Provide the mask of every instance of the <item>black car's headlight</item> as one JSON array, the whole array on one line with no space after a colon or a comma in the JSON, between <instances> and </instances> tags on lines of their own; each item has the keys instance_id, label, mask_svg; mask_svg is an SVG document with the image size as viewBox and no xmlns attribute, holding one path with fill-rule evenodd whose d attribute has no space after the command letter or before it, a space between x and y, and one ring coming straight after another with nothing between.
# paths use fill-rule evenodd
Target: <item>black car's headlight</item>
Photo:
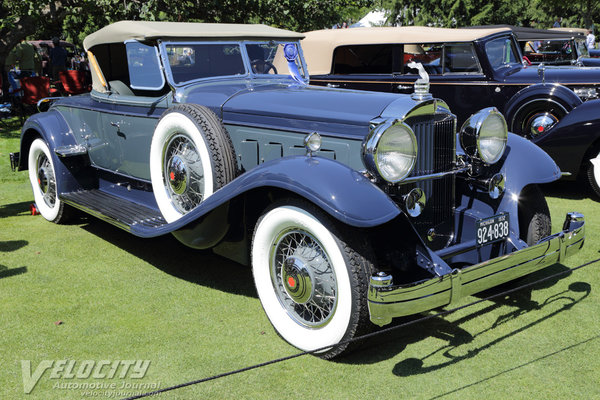
<instances>
[{"instance_id":1,"label":"black car's headlight","mask_svg":"<svg viewBox=\"0 0 600 400\"><path fill-rule=\"evenodd\" d=\"M364 144L363 151L364 160L367 168L373 175L378 176L390 183L396 183L407 177L411 172L415 164L417 155L417 142L413 131L409 126L400 121L388 121L378 126L371 131Z\"/></svg>"},{"instance_id":2,"label":"black car's headlight","mask_svg":"<svg viewBox=\"0 0 600 400\"><path fill-rule=\"evenodd\" d=\"M460 132L460 140L463 150L470 156L480 160L487 164L494 164L501 158L505 151L507 139L507 125L505 120L501 113L494 107L490 107L481 110L470 117L463 125Z\"/></svg>"}]
</instances>

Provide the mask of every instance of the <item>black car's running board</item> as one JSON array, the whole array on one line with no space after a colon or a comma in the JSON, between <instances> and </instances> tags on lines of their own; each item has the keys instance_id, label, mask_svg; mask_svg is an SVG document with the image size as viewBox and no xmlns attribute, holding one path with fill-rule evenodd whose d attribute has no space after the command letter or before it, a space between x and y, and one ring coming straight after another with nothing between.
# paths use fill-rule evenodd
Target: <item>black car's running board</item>
<instances>
[{"instance_id":1,"label":"black car's running board","mask_svg":"<svg viewBox=\"0 0 600 400\"><path fill-rule=\"evenodd\" d=\"M61 194L60 199L65 203L128 231L131 231L133 226L140 225L150 229L162 226L168 224L159 211L141 205L105 192L100 189L73 192Z\"/></svg>"}]
</instances>

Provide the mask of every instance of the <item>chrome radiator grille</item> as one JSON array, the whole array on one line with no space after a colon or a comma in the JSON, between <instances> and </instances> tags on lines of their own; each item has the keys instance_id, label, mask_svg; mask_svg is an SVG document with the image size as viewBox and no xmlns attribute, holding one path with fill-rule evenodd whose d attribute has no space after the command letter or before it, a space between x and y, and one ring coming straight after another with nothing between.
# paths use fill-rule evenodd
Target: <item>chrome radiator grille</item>
<instances>
[{"instance_id":1,"label":"chrome radiator grille","mask_svg":"<svg viewBox=\"0 0 600 400\"><path fill-rule=\"evenodd\" d=\"M455 162L455 120L452 115L444 114L436 114L409 118L406 122L414 131L418 145L418 152L416 165L410 176L415 177L452 170ZM424 180L403 185L399 189L402 194L407 193L414 187L422 188L427 197L427 204L424 213L413 220L419 233L424 234L429 228L434 227L444 222L451 222L454 202L455 179L453 174L442 178Z\"/></svg>"}]
</instances>

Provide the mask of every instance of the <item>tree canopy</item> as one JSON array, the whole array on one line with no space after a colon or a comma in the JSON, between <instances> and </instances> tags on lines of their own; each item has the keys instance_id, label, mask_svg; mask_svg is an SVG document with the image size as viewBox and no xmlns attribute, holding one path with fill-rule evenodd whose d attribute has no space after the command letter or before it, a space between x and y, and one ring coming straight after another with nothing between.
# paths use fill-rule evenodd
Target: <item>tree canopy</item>
<instances>
[{"instance_id":1,"label":"tree canopy","mask_svg":"<svg viewBox=\"0 0 600 400\"><path fill-rule=\"evenodd\" d=\"M557 16L563 16L563 26L589 27L600 12L600 3L595 0L366 0L158 0L0 0L0 61L1 69L8 53L22 38L47 39L56 36L80 45L85 36L110 23L121 20L148 20L245 23L261 23L297 31L305 31L329 27L342 21L357 20L373 8L390 10L389 23L395 25L427 25L455 27L490 24L509 24L525 26L550 27Z\"/></svg>"}]
</instances>

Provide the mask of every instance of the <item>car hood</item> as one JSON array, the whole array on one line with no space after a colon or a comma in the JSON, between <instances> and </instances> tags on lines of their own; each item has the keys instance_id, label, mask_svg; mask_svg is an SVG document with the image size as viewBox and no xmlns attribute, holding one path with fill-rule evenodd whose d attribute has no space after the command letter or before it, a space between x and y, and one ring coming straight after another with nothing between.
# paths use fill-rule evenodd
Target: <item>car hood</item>
<instances>
[{"instance_id":1,"label":"car hood","mask_svg":"<svg viewBox=\"0 0 600 400\"><path fill-rule=\"evenodd\" d=\"M363 137L367 134L370 122L381 114L400 97L394 94L337 89L299 84L281 83L251 83L247 83L236 86L228 85L218 89L214 85L211 96L214 112L219 106L221 115L225 124L239 124L277 129L311 132L316 131L321 134L345 137ZM192 90L187 94L185 101L206 104L206 87Z\"/></svg>"},{"instance_id":2,"label":"car hood","mask_svg":"<svg viewBox=\"0 0 600 400\"><path fill-rule=\"evenodd\" d=\"M542 83L542 74L546 83L556 83L570 85L600 85L600 67L584 67L564 66L545 66L541 69L540 66L531 66L511 71L502 77L501 81L507 83L523 83L527 84L538 83Z\"/></svg>"}]
</instances>

